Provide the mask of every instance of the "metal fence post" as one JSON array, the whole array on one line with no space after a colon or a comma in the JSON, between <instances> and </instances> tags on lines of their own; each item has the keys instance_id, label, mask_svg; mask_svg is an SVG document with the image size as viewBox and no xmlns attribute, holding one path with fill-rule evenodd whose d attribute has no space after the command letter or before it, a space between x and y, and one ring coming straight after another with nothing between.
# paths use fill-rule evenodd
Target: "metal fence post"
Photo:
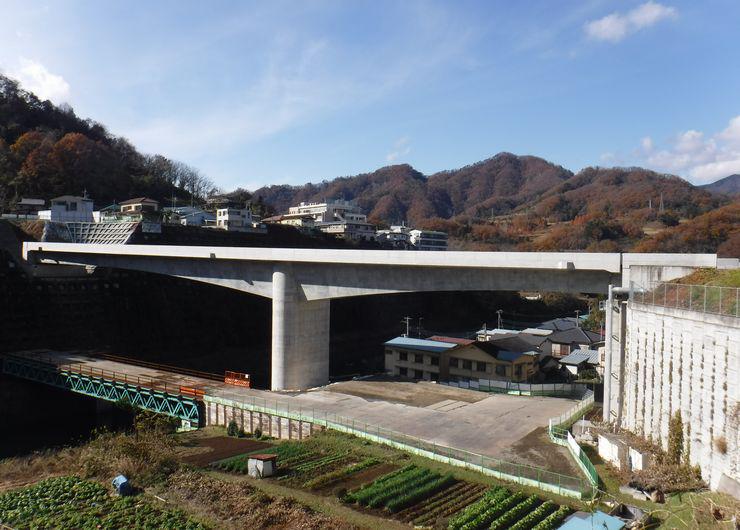
<instances>
[{"instance_id":1,"label":"metal fence post","mask_svg":"<svg viewBox=\"0 0 740 530\"><path fill-rule=\"evenodd\" d=\"M689 310L693 309L692 308L692 299L693 289L693 285L690 285L689 288Z\"/></svg>"},{"instance_id":2,"label":"metal fence post","mask_svg":"<svg viewBox=\"0 0 740 530\"><path fill-rule=\"evenodd\" d=\"M704 285L704 293L703 308L703 312L706 313L706 309L707 293L707 285Z\"/></svg>"},{"instance_id":3,"label":"metal fence post","mask_svg":"<svg viewBox=\"0 0 740 530\"><path fill-rule=\"evenodd\" d=\"M718 312L721 316L722 312L722 287L719 287L719 307Z\"/></svg>"}]
</instances>

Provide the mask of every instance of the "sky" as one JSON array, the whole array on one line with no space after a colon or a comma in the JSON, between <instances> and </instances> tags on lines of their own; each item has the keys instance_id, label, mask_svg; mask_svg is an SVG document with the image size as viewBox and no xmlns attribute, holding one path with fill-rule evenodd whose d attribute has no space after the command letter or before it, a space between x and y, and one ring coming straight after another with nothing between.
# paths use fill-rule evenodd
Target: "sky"
<instances>
[{"instance_id":1,"label":"sky","mask_svg":"<svg viewBox=\"0 0 740 530\"><path fill-rule=\"evenodd\" d=\"M158 153L196 167L225 190L275 184L299 184L366 172L391 164L407 163L426 174L465 166L503 151L540 156L575 172L587 166L641 166L678 175L699 185L740 171L740 2L733 0L677 1L536 0L428 1L295 0L198 2L185 0L138 2L79 0L0 0L0 70L40 97L72 105L79 116L102 122L111 133L126 137L143 152Z\"/></svg>"}]
</instances>

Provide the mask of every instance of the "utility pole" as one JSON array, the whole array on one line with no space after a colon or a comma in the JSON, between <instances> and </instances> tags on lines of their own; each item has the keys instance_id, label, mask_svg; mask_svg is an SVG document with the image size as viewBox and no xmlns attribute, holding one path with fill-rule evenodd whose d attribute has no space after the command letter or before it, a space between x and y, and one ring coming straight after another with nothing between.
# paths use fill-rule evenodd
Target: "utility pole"
<instances>
[{"instance_id":1,"label":"utility pole","mask_svg":"<svg viewBox=\"0 0 740 530\"><path fill-rule=\"evenodd\" d=\"M409 336L409 329L411 318L410 316L405 316L407 317L402 318L401 322L406 324L406 332L404 336L407 337Z\"/></svg>"},{"instance_id":2,"label":"utility pole","mask_svg":"<svg viewBox=\"0 0 740 530\"><path fill-rule=\"evenodd\" d=\"M579 318L580 310L575 310L576 320L576 327L580 327L580 322Z\"/></svg>"},{"instance_id":3,"label":"utility pole","mask_svg":"<svg viewBox=\"0 0 740 530\"><path fill-rule=\"evenodd\" d=\"M421 338L422 325L423 317L419 317L418 332L418 338Z\"/></svg>"},{"instance_id":4,"label":"utility pole","mask_svg":"<svg viewBox=\"0 0 740 530\"><path fill-rule=\"evenodd\" d=\"M503 310L499 309L496 311L497 317L497 325L498 329L502 329L502 316Z\"/></svg>"},{"instance_id":5,"label":"utility pole","mask_svg":"<svg viewBox=\"0 0 740 530\"><path fill-rule=\"evenodd\" d=\"M664 213L664 208L663 193L661 193L660 198L659 213Z\"/></svg>"}]
</instances>

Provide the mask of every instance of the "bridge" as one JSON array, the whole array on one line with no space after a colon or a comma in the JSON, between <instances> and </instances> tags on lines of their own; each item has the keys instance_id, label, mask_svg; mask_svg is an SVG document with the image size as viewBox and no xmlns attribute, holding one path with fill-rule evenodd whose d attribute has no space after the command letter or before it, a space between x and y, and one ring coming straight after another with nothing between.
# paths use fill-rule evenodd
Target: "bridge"
<instances>
[{"instance_id":1,"label":"bridge","mask_svg":"<svg viewBox=\"0 0 740 530\"><path fill-rule=\"evenodd\" d=\"M327 384L329 376L330 301L336 298L399 293L441 291L509 291L532 290L598 294L607 294L612 286L629 286L630 281L645 282L679 277L699 267L717 267L717 257L713 254L643 254L552 252L421 252L402 251L173 246L163 245L119 245L24 242L23 255L32 265L52 264L125 269L180 277L224 287L272 299L271 389L276 390L304 389Z\"/></svg>"}]
</instances>

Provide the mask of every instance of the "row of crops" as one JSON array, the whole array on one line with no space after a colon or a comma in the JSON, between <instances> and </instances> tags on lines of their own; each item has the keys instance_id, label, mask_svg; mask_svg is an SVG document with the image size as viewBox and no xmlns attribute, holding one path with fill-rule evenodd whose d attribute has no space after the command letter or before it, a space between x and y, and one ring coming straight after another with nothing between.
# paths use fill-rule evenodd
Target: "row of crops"
<instances>
[{"instance_id":1,"label":"row of crops","mask_svg":"<svg viewBox=\"0 0 740 530\"><path fill-rule=\"evenodd\" d=\"M191 530L198 530L207 528L203 524L190 518L181 510L165 510L154 507L144 499L135 497L112 497L102 485L75 477L59 477L44 480L32 486L8 492L0 495L0 523L13 528L72 528L84 530L121 528L138 529L172 528Z\"/></svg>"},{"instance_id":2,"label":"row of crops","mask_svg":"<svg viewBox=\"0 0 740 530\"><path fill-rule=\"evenodd\" d=\"M297 485L314 489L320 489L340 480L344 477L378 463L376 459L367 459L358 461L356 457L345 451L316 451L299 442L284 442L268 449L255 451L259 453L269 453L277 455L278 480L285 481L291 481ZM229 458L215 463L214 467L225 471L244 474L248 472L248 463L250 453Z\"/></svg>"},{"instance_id":3,"label":"row of crops","mask_svg":"<svg viewBox=\"0 0 740 530\"><path fill-rule=\"evenodd\" d=\"M385 508L391 512L395 513L418 503L451 485L455 480L451 474L441 475L425 468L419 468L414 465L409 465L392 473L388 474L357 490L346 495L343 500L348 503L355 503L372 508Z\"/></svg>"},{"instance_id":4,"label":"row of crops","mask_svg":"<svg viewBox=\"0 0 740 530\"><path fill-rule=\"evenodd\" d=\"M332 450L321 451L300 442L284 442L262 452L277 454L278 480L287 481L292 486L317 491L328 492L331 488L346 503L361 509L382 510L399 520L417 527L436 527L447 523L450 530L508 529L519 530L550 530L558 527L571 511L567 506L559 506L551 501L542 502L537 496L529 496L500 487L489 489L483 485L457 480L450 474L443 474L411 464L380 476L389 466L379 467L381 460L371 457L363 457L347 452ZM241 455L215 464L219 469L246 474L248 455ZM348 491L350 484L361 485Z\"/></svg>"},{"instance_id":5,"label":"row of crops","mask_svg":"<svg viewBox=\"0 0 740 530\"><path fill-rule=\"evenodd\" d=\"M487 492L479 501L471 505L450 520L448 526L449 530L476 530L488 528L492 530L552 530L558 527L565 517L571 512L567 506L559 506L551 501L541 502L537 496L526 496L519 492L512 493L501 487L495 487Z\"/></svg>"}]
</instances>

